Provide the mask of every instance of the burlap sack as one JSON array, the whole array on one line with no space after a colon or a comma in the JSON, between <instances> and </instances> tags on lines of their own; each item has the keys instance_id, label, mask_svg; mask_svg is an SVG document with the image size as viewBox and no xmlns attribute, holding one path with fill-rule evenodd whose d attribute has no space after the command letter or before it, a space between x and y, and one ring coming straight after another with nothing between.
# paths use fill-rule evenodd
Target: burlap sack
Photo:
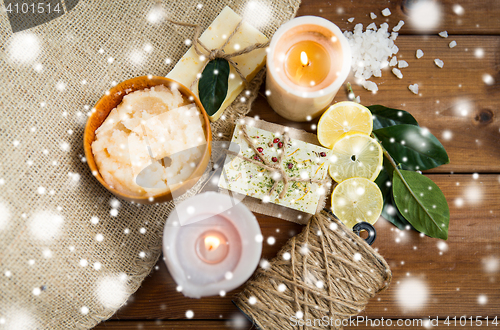
<instances>
[{"instance_id":1,"label":"burlap sack","mask_svg":"<svg viewBox=\"0 0 500 330\"><path fill-rule=\"evenodd\" d=\"M140 75L165 75L188 48L183 41L192 36L192 29L168 25L162 20L157 3L146 1L81 1L76 7L61 17L26 31L13 34L4 9L0 13L0 84L0 146L0 325L8 329L86 329L111 316L139 286L159 257L163 224L173 204L141 206L117 200L101 186L88 170L83 154L83 132L88 112L101 95L115 83ZM190 1L163 1L164 13L174 20L199 23L206 28L226 4L241 15L249 14L248 19L270 38L281 24L295 16L300 0L278 1L261 0L254 2L225 0L208 2ZM225 115L230 119L213 124L214 140L229 138L233 117L247 113L262 78L261 73L250 89L252 94L248 102L229 107Z\"/></svg>"}]
</instances>

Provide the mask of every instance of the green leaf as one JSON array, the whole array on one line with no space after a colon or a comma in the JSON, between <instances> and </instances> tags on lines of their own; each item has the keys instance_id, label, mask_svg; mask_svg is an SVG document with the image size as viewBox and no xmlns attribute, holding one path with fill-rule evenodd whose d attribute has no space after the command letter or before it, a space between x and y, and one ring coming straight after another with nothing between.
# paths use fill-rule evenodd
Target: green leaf
<instances>
[{"instance_id":1,"label":"green leaf","mask_svg":"<svg viewBox=\"0 0 500 330\"><path fill-rule=\"evenodd\" d=\"M210 61L206 66L199 81L198 88L201 103L209 116L213 116L219 109L226 97L228 89L228 79L230 71L230 66L226 59L217 58L217 59Z\"/></svg>"},{"instance_id":2,"label":"green leaf","mask_svg":"<svg viewBox=\"0 0 500 330\"><path fill-rule=\"evenodd\" d=\"M392 190L392 185L391 178L388 172L388 169L391 169L390 164L387 168L384 164L384 167L375 181L375 182L379 187L382 193L384 202L384 206L381 214L386 220L390 222L401 230L405 230L408 225L412 227L410 223L402 216L396 207L393 199Z\"/></svg>"},{"instance_id":3,"label":"green leaf","mask_svg":"<svg viewBox=\"0 0 500 330\"><path fill-rule=\"evenodd\" d=\"M431 180L423 175L416 172L403 170L398 170L394 173L393 180L393 193L396 206L406 220L418 231L432 237L436 238L447 239L450 215L449 208L444 195L438 186Z\"/></svg>"},{"instance_id":4,"label":"green leaf","mask_svg":"<svg viewBox=\"0 0 500 330\"><path fill-rule=\"evenodd\" d=\"M411 170L425 170L449 163L449 158L444 148L437 138L431 134L428 130L414 125L403 124L383 128L373 131L374 135L379 139L382 145L396 162L402 164L404 168Z\"/></svg>"},{"instance_id":5,"label":"green leaf","mask_svg":"<svg viewBox=\"0 0 500 330\"><path fill-rule=\"evenodd\" d=\"M387 171L387 169L384 165L384 167L379 174L375 181L382 193L383 199L384 197L384 202L385 204L386 197L391 191L391 184L392 186L391 180Z\"/></svg>"},{"instance_id":6,"label":"green leaf","mask_svg":"<svg viewBox=\"0 0 500 330\"><path fill-rule=\"evenodd\" d=\"M380 105L372 105L367 107L371 112L373 116L373 130L375 130L386 127L403 124L408 124L418 126L416 119L409 113L403 110L396 109L390 108Z\"/></svg>"},{"instance_id":7,"label":"green leaf","mask_svg":"<svg viewBox=\"0 0 500 330\"><path fill-rule=\"evenodd\" d=\"M395 204L393 195L392 190L388 196L387 195L387 199L384 203L384 206L381 214L386 220L390 222L394 225L401 230L406 230L409 225L411 229L416 230L402 215L397 208Z\"/></svg>"}]
</instances>

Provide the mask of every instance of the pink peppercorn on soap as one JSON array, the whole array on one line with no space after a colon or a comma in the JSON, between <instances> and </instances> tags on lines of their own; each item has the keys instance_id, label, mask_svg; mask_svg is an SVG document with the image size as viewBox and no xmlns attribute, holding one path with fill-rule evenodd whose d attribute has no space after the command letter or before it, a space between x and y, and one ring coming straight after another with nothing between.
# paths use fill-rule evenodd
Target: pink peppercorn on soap
<instances>
[{"instance_id":1,"label":"pink peppercorn on soap","mask_svg":"<svg viewBox=\"0 0 500 330\"><path fill-rule=\"evenodd\" d=\"M281 181L274 192L269 195L270 190L274 183L274 178L271 172L238 156L228 155L230 161L226 162L219 181L219 187L259 199L265 202L273 203L310 214L316 213L319 201L324 196L326 189L323 184L315 183L290 181L283 199L279 197L284 185ZM287 146L283 144L283 132L272 132L249 125L245 126L248 135L256 148L258 153L251 148L243 136L240 123L235 128L231 141L240 145L240 155L260 162L264 157L269 163L276 164L282 152L286 152L281 164L288 177L299 177L305 179L311 178L317 180L324 180L328 175L329 158L331 150L296 139L289 139Z\"/></svg>"}]
</instances>

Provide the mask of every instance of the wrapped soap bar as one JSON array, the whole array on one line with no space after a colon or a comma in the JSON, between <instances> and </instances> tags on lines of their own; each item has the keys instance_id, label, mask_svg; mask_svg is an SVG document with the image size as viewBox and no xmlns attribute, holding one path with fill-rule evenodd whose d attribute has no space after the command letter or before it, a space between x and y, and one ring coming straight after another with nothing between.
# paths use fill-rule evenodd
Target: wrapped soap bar
<instances>
[{"instance_id":1,"label":"wrapped soap bar","mask_svg":"<svg viewBox=\"0 0 500 330\"><path fill-rule=\"evenodd\" d=\"M199 39L208 49L217 49L223 46L226 40L233 32L241 21L243 19L231 9L226 6L208 28L203 33ZM206 63L207 59L199 56L192 46L168 74L166 77L175 80L189 88L196 79L198 75ZM223 50L226 53L233 53L244 48L255 44L268 42L268 38L248 23L243 22ZM266 57L266 50L262 48L232 58L247 81L251 81L264 65ZM235 69L231 65L227 96L217 112L210 117L211 122L217 120L223 112L226 107L230 105L244 88L244 84L241 78L237 73ZM198 95L198 86L193 86L193 92Z\"/></svg>"},{"instance_id":2,"label":"wrapped soap bar","mask_svg":"<svg viewBox=\"0 0 500 330\"><path fill-rule=\"evenodd\" d=\"M277 131L271 131L245 124L245 132L255 148L251 147L242 129L243 124L239 123L234 130L232 141L240 146L241 150L238 155L228 155L230 161L226 161L219 182L219 187L299 211L309 214L316 214L319 205L323 204L325 195L329 188L326 183L330 183L328 175L329 159L331 150L292 137L284 144L284 133L286 128L278 125L282 129ZM285 192L281 194L285 185L282 179L276 176L276 171L271 171L258 164L264 157L269 164L279 164L279 158L284 151L281 167L288 178L299 178L304 180L298 181L290 180ZM276 180L279 181L274 191L270 192ZM310 182L309 179L324 182ZM244 158L257 161L250 162Z\"/></svg>"}]
</instances>

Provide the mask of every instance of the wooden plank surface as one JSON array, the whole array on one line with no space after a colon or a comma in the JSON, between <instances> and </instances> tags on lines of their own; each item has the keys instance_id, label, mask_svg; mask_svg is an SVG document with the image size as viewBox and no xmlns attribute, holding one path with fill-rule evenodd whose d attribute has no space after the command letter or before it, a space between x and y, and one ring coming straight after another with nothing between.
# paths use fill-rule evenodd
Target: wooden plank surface
<instances>
[{"instance_id":1,"label":"wooden plank surface","mask_svg":"<svg viewBox=\"0 0 500 330\"><path fill-rule=\"evenodd\" d=\"M228 329L235 330L246 330L253 329L251 323L243 319L232 319L228 320L191 320L175 321L169 320L141 321L110 321L95 328L97 330L186 330L195 330L199 329L218 330ZM385 320L383 325L377 326L376 329L394 329L417 330L425 329L431 320L395 319ZM355 325L346 327L345 329L356 329L360 330L373 329L377 321L364 319ZM441 330L454 328L455 321L451 320L451 324L445 324L446 320L438 320L437 322L433 319L431 328L435 330ZM476 325L476 320L474 317L473 322L473 328L488 328L485 320L481 320L481 325ZM471 321L462 319L462 324L469 326ZM461 326L459 317L456 322L457 326ZM488 327L493 328L496 327L490 323ZM390 322L391 326L386 324ZM468 328L463 325L462 328Z\"/></svg>"},{"instance_id":2,"label":"wooden plank surface","mask_svg":"<svg viewBox=\"0 0 500 330\"><path fill-rule=\"evenodd\" d=\"M406 23L400 33L405 34L435 34L446 29L451 34L465 34L469 35L490 34L500 34L500 2L496 0L471 0L458 2L453 0L427 1L438 5L439 11L433 11L434 6L429 6L422 18L427 19L434 14L440 14L440 18L434 28L424 31L411 24L410 18L412 5L420 1L410 0L378 0L372 1L350 0L323 1L313 0L303 0L298 13L299 16L306 15L320 16L333 21L342 29L349 28L350 31L356 23L362 23L365 27L372 22L379 24L387 21L391 27L402 20ZM391 15L385 18L380 12L385 8L389 8ZM371 11L378 16L374 21L370 17ZM356 18L351 24L347 20L352 17ZM462 7L462 14L457 14Z\"/></svg>"},{"instance_id":3,"label":"wooden plank surface","mask_svg":"<svg viewBox=\"0 0 500 330\"><path fill-rule=\"evenodd\" d=\"M393 272L393 282L390 288L371 301L363 315L372 318L419 318L428 316L444 318L448 316L494 316L500 314L500 268L488 273L500 256L500 188L498 175L481 175L476 180L470 175L453 175L433 174L428 176L438 184L447 198L452 216L450 225L449 240L444 242L427 237L421 237L418 232L410 231L401 232L381 218L376 224L377 239L373 246L386 258ZM226 297L211 297L199 299L186 299L179 293L163 262L159 261L157 269L148 277L129 303L119 311L114 318L123 319L183 319L187 310L193 310L195 319L205 319L218 318L229 319L239 313L230 301L238 290L228 293ZM301 227L286 221L258 215L264 237L274 236L277 240L273 246L264 242L263 258L271 259L289 237L299 232ZM416 281L416 289L423 288L429 292L420 309L407 309L398 298L399 290L406 285L409 280ZM483 305L480 301L480 295L485 295L487 303ZM413 297L409 296L407 304L411 303Z\"/></svg>"}]
</instances>

